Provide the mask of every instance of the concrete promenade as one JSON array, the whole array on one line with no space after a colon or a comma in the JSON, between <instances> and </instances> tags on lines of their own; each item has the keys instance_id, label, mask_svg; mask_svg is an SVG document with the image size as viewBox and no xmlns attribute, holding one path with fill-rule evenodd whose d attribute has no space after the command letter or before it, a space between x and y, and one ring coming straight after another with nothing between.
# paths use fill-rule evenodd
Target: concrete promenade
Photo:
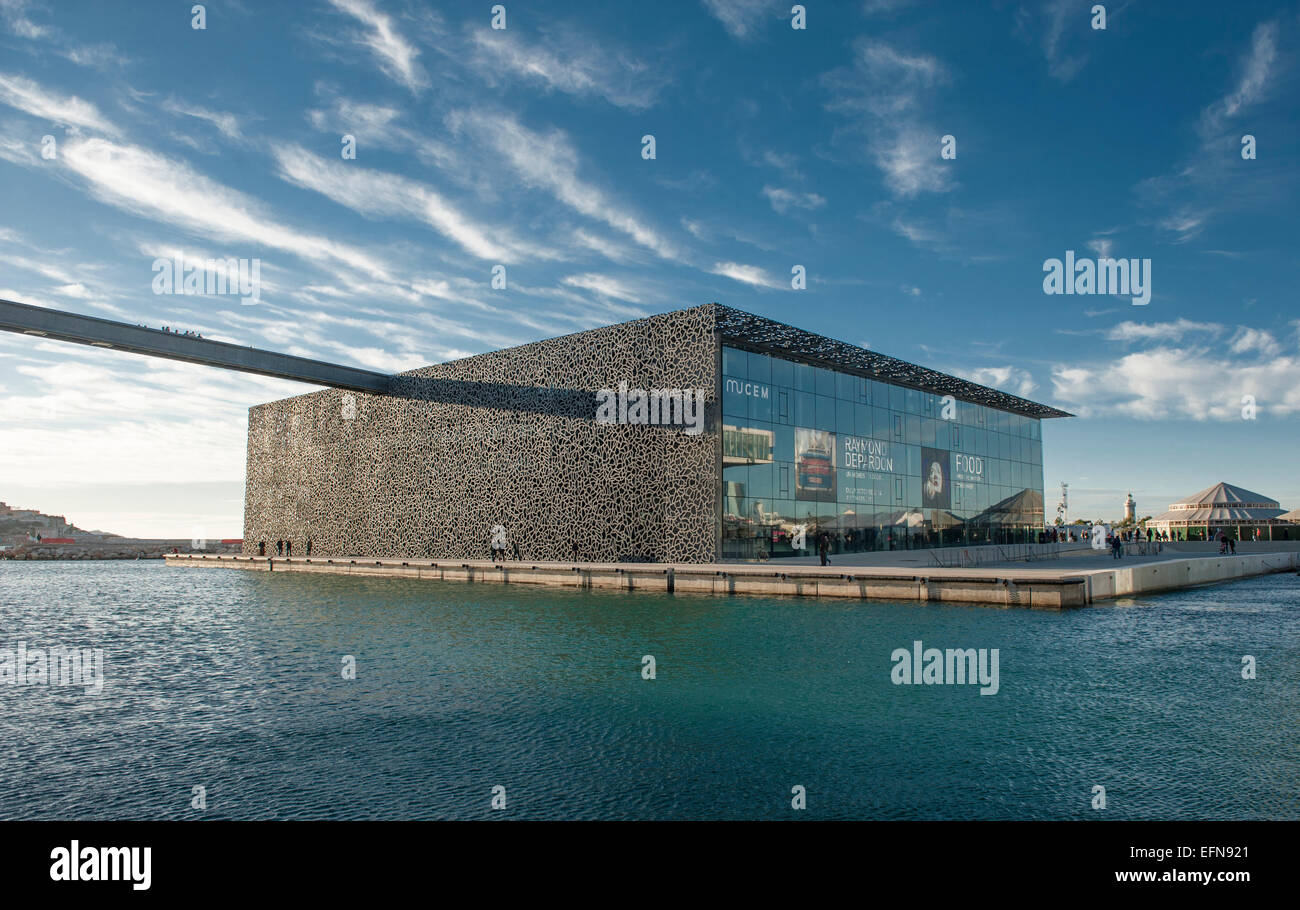
<instances>
[{"instance_id":1,"label":"concrete promenade","mask_svg":"<svg viewBox=\"0 0 1300 910\"><path fill-rule=\"evenodd\" d=\"M441 581L535 584L548 586L734 595L787 595L899 601L933 601L1058 610L1129 595L1176 589L1272 573L1294 571L1300 566L1296 543L1288 549L1260 547L1234 556L1173 551L1167 544L1164 553L1113 560L1109 554L1078 550L1064 557L1027 566L1019 563L967 568L925 568L907 565L800 565L785 561L762 564L689 564L504 561L295 557L258 557L185 554L167 556L168 565L176 566L414 578Z\"/></svg>"}]
</instances>

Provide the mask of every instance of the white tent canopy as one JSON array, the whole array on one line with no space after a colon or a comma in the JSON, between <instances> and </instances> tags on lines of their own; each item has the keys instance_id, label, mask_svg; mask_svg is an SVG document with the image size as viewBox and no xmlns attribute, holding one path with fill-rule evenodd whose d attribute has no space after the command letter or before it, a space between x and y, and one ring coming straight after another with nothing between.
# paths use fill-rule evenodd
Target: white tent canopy
<instances>
[{"instance_id":1,"label":"white tent canopy","mask_svg":"<svg viewBox=\"0 0 1300 910\"><path fill-rule=\"evenodd\" d=\"M1211 526L1218 525L1267 525L1277 523L1284 513L1277 501L1237 486L1221 482L1181 501L1171 504L1169 511L1151 520L1151 524L1161 527Z\"/></svg>"}]
</instances>

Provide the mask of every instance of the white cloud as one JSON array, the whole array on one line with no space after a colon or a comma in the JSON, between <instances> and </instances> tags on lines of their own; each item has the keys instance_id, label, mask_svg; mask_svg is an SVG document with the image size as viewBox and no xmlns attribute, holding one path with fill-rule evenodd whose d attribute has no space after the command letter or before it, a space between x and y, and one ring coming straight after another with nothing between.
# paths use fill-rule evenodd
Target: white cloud
<instances>
[{"instance_id":1,"label":"white cloud","mask_svg":"<svg viewBox=\"0 0 1300 910\"><path fill-rule=\"evenodd\" d=\"M487 178L480 176L477 162L467 164L456 148L433 135L419 132L401 124L407 113L394 106L335 96L329 99L331 109L311 109L306 115L315 128L338 137L347 134L356 137L359 150L380 149L389 152L412 150L422 163L437 168L456 182L473 186L481 190ZM330 93L318 85L318 90Z\"/></svg>"},{"instance_id":2,"label":"white cloud","mask_svg":"<svg viewBox=\"0 0 1300 910\"><path fill-rule=\"evenodd\" d=\"M1174 242L1182 244L1199 237L1216 216L1232 212L1257 213L1286 206L1295 182L1294 174L1282 165L1264 158L1243 169L1240 158L1242 133L1250 131L1250 123L1288 116L1285 93L1274 109L1260 108L1269 97L1270 82L1279 71L1279 23L1266 21L1255 26L1250 46L1242 55L1237 80L1228 92L1202 110L1197 126L1200 139L1192 153L1169 173L1144 179L1135 188L1139 201L1162 212L1153 218L1155 225L1174 235ZM1248 111L1252 119L1242 120Z\"/></svg>"},{"instance_id":3,"label":"white cloud","mask_svg":"<svg viewBox=\"0 0 1300 910\"><path fill-rule=\"evenodd\" d=\"M21 76L0 73L0 102L38 118L72 128L83 128L111 135L118 135L118 130L102 116L96 106L75 96L64 96L46 89L34 81Z\"/></svg>"},{"instance_id":4,"label":"white cloud","mask_svg":"<svg viewBox=\"0 0 1300 910\"><path fill-rule=\"evenodd\" d=\"M0 135L0 158L11 163L29 167L37 165L41 160L35 152L35 147L15 137Z\"/></svg>"},{"instance_id":5,"label":"white cloud","mask_svg":"<svg viewBox=\"0 0 1300 910\"><path fill-rule=\"evenodd\" d=\"M168 100L162 105L163 109L173 113L207 121L215 126L222 134L232 139L241 139L242 135L238 119L235 115L227 112L214 111L197 106L187 105L174 100Z\"/></svg>"},{"instance_id":6,"label":"white cloud","mask_svg":"<svg viewBox=\"0 0 1300 910\"><path fill-rule=\"evenodd\" d=\"M825 205L826 199L816 193L800 193L778 187L764 186L762 192L769 200L774 210L782 214L786 213L790 208L798 208L808 210L814 210Z\"/></svg>"},{"instance_id":7,"label":"white cloud","mask_svg":"<svg viewBox=\"0 0 1300 910\"><path fill-rule=\"evenodd\" d=\"M1131 321L1124 321L1111 328L1106 336L1109 341L1179 341L1187 334L1198 333L1217 334L1223 330L1223 326L1213 323L1197 322L1181 318L1173 322L1153 323L1139 323Z\"/></svg>"},{"instance_id":8,"label":"white cloud","mask_svg":"<svg viewBox=\"0 0 1300 910\"><path fill-rule=\"evenodd\" d=\"M15 369L16 377L32 389L0 398L0 429L7 441L0 453L0 476L21 477L26 484L80 482L149 483L160 477L202 476L205 481L238 480L243 478L246 416L249 403L306 390L302 384L125 353L50 342L35 349L33 357ZM198 415L184 403L202 399L205 407Z\"/></svg>"},{"instance_id":9,"label":"white cloud","mask_svg":"<svg viewBox=\"0 0 1300 910\"><path fill-rule=\"evenodd\" d=\"M428 85L428 77L418 60L420 51L400 34L391 17L378 11L369 0L330 0L333 6L360 21L366 30L358 36L358 43L370 50L377 58L381 69L388 75L409 89L417 93Z\"/></svg>"},{"instance_id":10,"label":"white cloud","mask_svg":"<svg viewBox=\"0 0 1300 910\"><path fill-rule=\"evenodd\" d=\"M1081 28L1088 23L1081 6L1071 0L1051 0L1045 6L1044 11L1047 21L1042 40L1042 48L1049 65L1050 75L1062 82L1067 82L1082 69L1088 59L1086 54L1070 55L1064 49L1064 35L1067 24L1073 23L1077 28Z\"/></svg>"},{"instance_id":11,"label":"white cloud","mask_svg":"<svg viewBox=\"0 0 1300 910\"><path fill-rule=\"evenodd\" d=\"M645 254L580 228L575 230L573 235L575 240L579 245L596 253L613 262L622 263L628 263L638 259L643 259Z\"/></svg>"},{"instance_id":12,"label":"white cloud","mask_svg":"<svg viewBox=\"0 0 1300 910\"><path fill-rule=\"evenodd\" d=\"M902 217L898 217L891 223L891 228L898 234L914 244L921 246L939 247L944 244L944 237L940 233L922 225L914 222L905 221Z\"/></svg>"},{"instance_id":13,"label":"white cloud","mask_svg":"<svg viewBox=\"0 0 1300 910\"><path fill-rule=\"evenodd\" d=\"M759 159L761 163L779 170L788 180L803 180L803 175L798 166L798 157L793 154L781 154L771 150L765 150ZM746 148L742 147L742 152L748 156Z\"/></svg>"},{"instance_id":14,"label":"white cloud","mask_svg":"<svg viewBox=\"0 0 1300 910\"><path fill-rule=\"evenodd\" d=\"M1253 351L1257 351L1262 355L1271 357L1279 354L1282 349L1276 338L1269 331L1242 326L1237 331L1229 342L1229 351L1234 354L1244 354Z\"/></svg>"},{"instance_id":15,"label":"white cloud","mask_svg":"<svg viewBox=\"0 0 1300 910\"><path fill-rule=\"evenodd\" d=\"M98 295L91 291L83 284L78 282L51 288L52 292L61 296L79 299L95 299Z\"/></svg>"},{"instance_id":16,"label":"white cloud","mask_svg":"<svg viewBox=\"0 0 1300 910\"><path fill-rule=\"evenodd\" d=\"M1032 376L1028 371L1018 367L1009 365L1005 366L978 368L961 373L966 378L975 383L1011 393L1023 397L1029 397L1038 387Z\"/></svg>"},{"instance_id":17,"label":"white cloud","mask_svg":"<svg viewBox=\"0 0 1300 910\"><path fill-rule=\"evenodd\" d=\"M822 82L833 92L827 108L851 116L854 130L864 135L869 156L883 174L885 184L896 196L909 197L924 192L946 192L952 188L951 165L939 156L942 131L926 123L921 116L922 98L934 88L949 79L946 67L932 55L906 53L877 40L863 38L855 42L854 67L827 73Z\"/></svg>"},{"instance_id":18,"label":"white cloud","mask_svg":"<svg viewBox=\"0 0 1300 910\"><path fill-rule=\"evenodd\" d=\"M731 262L717 262L710 271L715 274L755 287L774 289L783 289L788 286L769 275L762 269L758 267Z\"/></svg>"},{"instance_id":19,"label":"white cloud","mask_svg":"<svg viewBox=\"0 0 1300 910\"><path fill-rule=\"evenodd\" d=\"M571 33L563 33L557 37L546 36L536 46L528 46L514 32L475 28L471 34L475 54L474 61L481 75L492 83L499 75L508 74L552 90L580 97L600 97L616 106L632 110L642 110L652 105L667 77L667 67L655 67L634 58L627 52L611 53L603 39Z\"/></svg>"},{"instance_id":20,"label":"white cloud","mask_svg":"<svg viewBox=\"0 0 1300 910\"><path fill-rule=\"evenodd\" d=\"M1258 24L1253 33L1251 48L1242 61L1240 78L1235 88L1203 111L1200 125L1203 135L1210 136L1222 129L1226 121L1261 99L1265 95L1270 70L1277 58L1278 26L1276 22Z\"/></svg>"},{"instance_id":21,"label":"white cloud","mask_svg":"<svg viewBox=\"0 0 1300 910\"><path fill-rule=\"evenodd\" d=\"M877 87L889 89L870 101L875 104L874 110L881 115L891 114L915 106L919 91L946 79L946 70L936 57L923 54L906 54L881 41L859 40L856 46L856 59L859 67Z\"/></svg>"},{"instance_id":22,"label":"white cloud","mask_svg":"<svg viewBox=\"0 0 1300 910\"><path fill-rule=\"evenodd\" d=\"M11 288L0 287L0 297L13 302L53 309L60 308L57 304L47 299L39 297Z\"/></svg>"},{"instance_id":23,"label":"white cloud","mask_svg":"<svg viewBox=\"0 0 1300 910\"><path fill-rule=\"evenodd\" d=\"M1096 237L1088 242L1087 246L1100 258L1111 258L1111 251L1113 247L1113 241L1105 237Z\"/></svg>"},{"instance_id":24,"label":"white cloud","mask_svg":"<svg viewBox=\"0 0 1300 910\"><path fill-rule=\"evenodd\" d=\"M340 264L371 275L387 275L387 270L382 261L360 250L317 235L303 234L273 220L259 203L249 197L201 175L187 165L134 145L117 144L101 139L67 141L62 147L60 161L73 173L85 180L92 194L104 202L145 217L183 227L225 241L245 241L279 249L308 260Z\"/></svg>"},{"instance_id":25,"label":"white cloud","mask_svg":"<svg viewBox=\"0 0 1300 910\"><path fill-rule=\"evenodd\" d=\"M755 36L765 20L781 16L782 6L769 0L703 0L705 6L712 15L721 22L727 32L737 39L746 40Z\"/></svg>"},{"instance_id":26,"label":"white cloud","mask_svg":"<svg viewBox=\"0 0 1300 910\"><path fill-rule=\"evenodd\" d=\"M308 113L315 128L337 132L343 126L347 132L367 133L386 137L399 131L393 125L402 115L402 111L392 106L355 101L341 98L336 100L335 109L331 114L321 110L313 110Z\"/></svg>"},{"instance_id":27,"label":"white cloud","mask_svg":"<svg viewBox=\"0 0 1300 910\"><path fill-rule=\"evenodd\" d=\"M79 280L71 273L45 259L33 259L29 257L13 254L0 254L0 263L5 263L12 267L32 272L46 278L67 285L74 284Z\"/></svg>"},{"instance_id":28,"label":"white cloud","mask_svg":"<svg viewBox=\"0 0 1300 910\"><path fill-rule=\"evenodd\" d=\"M872 154L877 166L885 176L886 184L899 196L908 197L924 192L943 192L950 188L950 171L943 166L938 155L939 137L918 128L901 129L890 138L872 145Z\"/></svg>"},{"instance_id":29,"label":"white cloud","mask_svg":"<svg viewBox=\"0 0 1300 910\"><path fill-rule=\"evenodd\" d=\"M564 133L558 130L543 134L529 129L506 113L459 112L448 118L454 131L468 130L503 158L527 186L544 190L580 214L608 225L664 259L680 262L681 254L674 245L647 224L643 217L621 207L603 191L578 177L579 161L577 153Z\"/></svg>"},{"instance_id":30,"label":"white cloud","mask_svg":"<svg viewBox=\"0 0 1300 910\"><path fill-rule=\"evenodd\" d=\"M917 0L864 0L862 5L864 15L870 16L875 15L889 15L914 4Z\"/></svg>"},{"instance_id":31,"label":"white cloud","mask_svg":"<svg viewBox=\"0 0 1300 910\"><path fill-rule=\"evenodd\" d=\"M238 277L236 262L211 250L198 249L193 245L181 246L153 241L143 241L135 244L142 260L140 268L145 280L152 280L152 264L156 259L182 260L186 267L220 278L226 287L234 287ZM268 298L286 291L280 284L269 279L266 273L272 269L264 264L260 268L259 286L262 298Z\"/></svg>"},{"instance_id":32,"label":"white cloud","mask_svg":"<svg viewBox=\"0 0 1300 910\"><path fill-rule=\"evenodd\" d=\"M639 303L643 302L640 294L630 288L624 283L610 276L596 273L588 273L568 276L563 279L563 284L591 291L603 296L611 297L633 303Z\"/></svg>"},{"instance_id":33,"label":"white cloud","mask_svg":"<svg viewBox=\"0 0 1300 910\"><path fill-rule=\"evenodd\" d=\"M1176 242L1182 243L1193 238L1198 235L1212 214L1212 210L1207 208L1188 206L1182 206L1176 211L1158 221L1160 227L1178 235Z\"/></svg>"},{"instance_id":34,"label":"white cloud","mask_svg":"<svg viewBox=\"0 0 1300 910\"><path fill-rule=\"evenodd\" d=\"M403 215L421 220L471 254L481 259L508 262L516 261L517 257L512 251L492 238L502 234L476 223L427 185L392 174L365 168L339 160L327 159L294 145L274 145L273 150L281 178L300 187L315 191L355 211L370 216Z\"/></svg>"},{"instance_id":35,"label":"white cloud","mask_svg":"<svg viewBox=\"0 0 1300 910\"><path fill-rule=\"evenodd\" d=\"M70 44L55 52L81 67L104 68L123 65L131 61L117 50L116 46L110 43L102 43L91 45L80 45Z\"/></svg>"},{"instance_id":36,"label":"white cloud","mask_svg":"<svg viewBox=\"0 0 1300 910\"><path fill-rule=\"evenodd\" d=\"M115 46L110 43L79 45L72 42L57 28L38 24L26 15L33 6L25 0L0 0L0 17L17 37L35 41L46 41L48 50L80 66L101 67L126 63L127 59L117 52Z\"/></svg>"},{"instance_id":37,"label":"white cloud","mask_svg":"<svg viewBox=\"0 0 1300 910\"><path fill-rule=\"evenodd\" d=\"M1177 419L1232 421L1242 420L1243 396L1253 395L1262 419L1270 415L1285 416L1300 413L1300 360L1290 356L1245 363L1222 356L1204 348L1161 348L1131 353L1114 360L1078 365L1059 365L1053 368L1054 397L1066 408L1084 417L1114 416L1145 419Z\"/></svg>"},{"instance_id":38,"label":"white cloud","mask_svg":"<svg viewBox=\"0 0 1300 910\"><path fill-rule=\"evenodd\" d=\"M0 15L14 34L18 37L33 40L44 38L52 35L52 30L48 27L37 24L25 15L30 5L24 0L0 0Z\"/></svg>"}]
</instances>

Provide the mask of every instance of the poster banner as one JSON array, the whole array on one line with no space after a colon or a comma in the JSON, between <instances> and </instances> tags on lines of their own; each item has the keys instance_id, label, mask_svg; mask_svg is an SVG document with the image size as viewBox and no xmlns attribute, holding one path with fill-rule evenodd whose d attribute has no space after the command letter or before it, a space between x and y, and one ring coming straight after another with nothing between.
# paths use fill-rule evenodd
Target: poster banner
<instances>
[{"instance_id":1,"label":"poster banner","mask_svg":"<svg viewBox=\"0 0 1300 910\"><path fill-rule=\"evenodd\" d=\"M984 472L985 462L983 457L959 453L952 453L952 480L973 483L982 483L986 481Z\"/></svg>"},{"instance_id":2,"label":"poster banner","mask_svg":"<svg viewBox=\"0 0 1300 910\"><path fill-rule=\"evenodd\" d=\"M796 499L826 502L834 502L836 498L835 434L822 430L795 428Z\"/></svg>"},{"instance_id":3,"label":"poster banner","mask_svg":"<svg viewBox=\"0 0 1300 910\"><path fill-rule=\"evenodd\" d=\"M922 508L950 509L951 499L949 469L949 452L923 446L921 469L922 491Z\"/></svg>"},{"instance_id":4,"label":"poster banner","mask_svg":"<svg viewBox=\"0 0 1300 910\"><path fill-rule=\"evenodd\" d=\"M838 468L839 500L851 503L872 503L875 499L872 474L892 474L894 470L894 459L888 442L853 435L839 434Z\"/></svg>"}]
</instances>

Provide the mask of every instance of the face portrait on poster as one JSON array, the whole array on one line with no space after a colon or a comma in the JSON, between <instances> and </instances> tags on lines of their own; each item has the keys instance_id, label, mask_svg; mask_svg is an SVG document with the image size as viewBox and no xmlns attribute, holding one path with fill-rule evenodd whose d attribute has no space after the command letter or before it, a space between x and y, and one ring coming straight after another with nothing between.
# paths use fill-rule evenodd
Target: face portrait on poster
<instances>
[{"instance_id":1,"label":"face portrait on poster","mask_svg":"<svg viewBox=\"0 0 1300 910\"><path fill-rule=\"evenodd\" d=\"M932 448L922 447L922 508L950 509L951 501L949 466L949 452Z\"/></svg>"}]
</instances>

